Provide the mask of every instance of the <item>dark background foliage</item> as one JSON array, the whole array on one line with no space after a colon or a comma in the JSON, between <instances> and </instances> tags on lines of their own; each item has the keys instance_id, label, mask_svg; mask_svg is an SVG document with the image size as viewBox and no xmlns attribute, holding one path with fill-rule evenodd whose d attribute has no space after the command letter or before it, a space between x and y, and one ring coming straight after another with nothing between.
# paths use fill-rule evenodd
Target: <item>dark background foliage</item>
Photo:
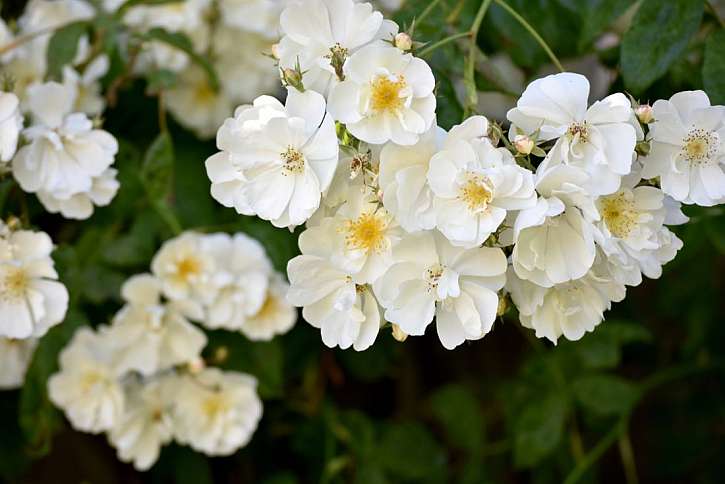
<instances>
[{"instance_id":1,"label":"dark background foliage","mask_svg":"<svg viewBox=\"0 0 725 484\"><path fill-rule=\"evenodd\" d=\"M221 207L211 199L202 161L215 150L212 142L201 142L171 123L169 134L158 135L157 98L148 93L165 82L163 74L128 85L105 115L105 127L121 141L117 162L122 187L116 200L84 223L71 223L45 213L33 197L24 197L8 178L0 182L2 216L19 213L53 236L59 246L54 257L72 296L69 317L41 341L22 391L0 392L0 475L8 482L180 483L257 482L266 484L444 482L478 483L637 482L721 482L725 471L725 326L724 322L725 214L722 208L685 207L692 222L676 229L685 246L659 280L646 280L608 313L606 321L579 342L562 341L556 347L521 328L511 310L482 341L468 343L451 352L443 349L433 334L396 343L386 328L372 348L362 353L325 349L317 331L302 321L288 334L269 343L251 343L242 336L221 331L212 333L205 357L215 365L256 375L265 406L264 417L250 445L229 457L211 459L176 445L164 449L156 467L142 475L119 461L103 437L74 432L47 400L44 383L57 366L57 355L79 324L104 324L120 306L119 287L129 275L146 271L157 247L176 230L170 210L184 229L245 231L263 242L279 271L296 252L296 235ZM624 89L645 103L688 89L705 89L714 104L725 104L725 33L712 5L701 0L642 0L638 8L629 0L505 0L537 30L567 68L587 74L600 95ZM495 0L486 14L477 39L481 51L474 69L479 112L501 120L501 106L512 102L531 78L554 71L548 56L526 29ZM462 79L468 39L443 45L427 56L438 79L439 122L444 128L460 122L464 108ZM414 39L433 42L468 29L481 3L477 0L441 0L415 28ZM409 0L394 18L407 27L431 3L425 0ZM110 47L115 62L106 85L123 71L123 54ZM3 2L3 16L10 19L22 10L22 2Z\"/></svg>"}]
</instances>

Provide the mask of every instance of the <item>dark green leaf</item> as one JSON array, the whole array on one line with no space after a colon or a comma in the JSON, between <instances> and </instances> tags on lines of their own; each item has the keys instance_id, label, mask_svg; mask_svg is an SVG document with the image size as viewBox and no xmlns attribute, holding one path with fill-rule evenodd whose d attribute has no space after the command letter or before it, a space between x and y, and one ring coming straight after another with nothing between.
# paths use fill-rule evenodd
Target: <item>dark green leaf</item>
<instances>
[{"instance_id":1,"label":"dark green leaf","mask_svg":"<svg viewBox=\"0 0 725 484\"><path fill-rule=\"evenodd\" d=\"M127 10L132 7L140 5L145 5L149 6L156 5L161 5L169 3L179 3L180 0L127 0L118 8L117 12L119 16ZM186 0L181 0L182 1Z\"/></svg>"},{"instance_id":2,"label":"dark green leaf","mask_svg":"<svg viewBox=\"0 0 725 484\"><path fill-rule=\"evenodd\" d=\"M205 58L194 51L193 45L189 37L182 33L178 32L169 32L161 28L154 28L145 33L145 38L149 40L156 40L165 43L186 53L194 63L198 64L206 73L208 77L210 87L215 91L219 89L218 77L211 63Z\"/></svg>"},{"instance_id":3,"label":"dark green leaf","mask_svg":"<svg viewBox=\"0 0 725 484\"><path fill-rule=\"evenodd\" d=\"M625 12L627 8L633 5L634 0L589 0L580 6L583 23L579 40L579 50L583 50L603 31Z\"/></svg>"},{"instance_id":4,"label":"dark green leaf","mask_svg":"<svg viewBox=\"0 0 725 484\"><path fill-rule=\"evenodd\" d=\"M567 401L563 395L553 394L541 399L531 400L524 409L522 414L517 418L514 429L514 463L516 467L532 467L555 450L561 440L565 420L568 408Z\"/></svg>"},{"instance_id":5,"label":"dark green leaf","mask_svg":"<svg viewBox=\"0 0 725 484\"><path fill-rule=\"evenodd\" d=\"M434 415L443 425L450 440L455 446L466 450L472 453L476 453L482 445L484 432L484 426L479 403L473 394L463 385L450 384L437 390L431 397L431 408Z\"/></svg>"},{"instance_id":6,"label":"dark green leaf","mask_svg":"<svg viewBox=\"0 0 725 484\"><path fill-rule=\"evenodd\" d=\"M615 375L600 374L583 377L573 383L574 394L578 402L587 409L602 415L620 415L630 410L639 396L639 391L635 384Z\"/></svg>"},{"instance_id":7,"label":"dark green leaf","mask_svg":"<svg viewBox=\"0 0 725 484\"><path fill-rule=\"evenodd\" d=\"M89 24L87 21L77 21L66 25L54 32L49 41L46 53L47 65L47 75L49 79L56 80L61 80L62 76L62 70L64 66L72 63L75 57L80 39L88 30Z\"/></svg>"},{"instance_id":8,"label":"dark green leaf","mask_svg":"<svg viewBox=\"0 0 725 484\"><path fill-rule=\"evenodd\" d=\"M429 482L440 482L440 476L445 475L446 463L446 456L441 447L426 428L417 423L411 423L392 424L387 426L378 448L377 462L388 472L394 476L405 479L424 479Z\"/></svg>"},{"instance_id":9,"label":"dark green leaf","mask_svg":"<svg viewBox=\"0 0 725 484\"><path fill-rule=\"evenodd\" d=\"M644 0L633 20L631 28L624 35L621 48L621 64L625 85L635 94L639 94L654 82L665 74L675 60L683 54L690 39L698 29L703 13L703 0Z\"/></svg>"},{"instance_id":10,"label":"dark green leaf","mask_svg":"<svg viewBox=\"0 0 725 484\"><path fill-rule=\"evenodd\" d=\"M153 142L146 152L141 170L141 178L150 199L155 201L164 199L170 193L173 175L173 165L174 157L172 141L168 133L161 132Z\"/></svg>"},{"instance_id":11,"label":"dark green leaf","mask_svg":"<svg viewBox=\"0 0 725 484\"><path fill-rule=\"evenodd\" d=\"M720 29L709 36L705 49L703 69L703 80L705 89L713 105L720 105L725 104L725 29Z\"/></svg>"}]
</instances>

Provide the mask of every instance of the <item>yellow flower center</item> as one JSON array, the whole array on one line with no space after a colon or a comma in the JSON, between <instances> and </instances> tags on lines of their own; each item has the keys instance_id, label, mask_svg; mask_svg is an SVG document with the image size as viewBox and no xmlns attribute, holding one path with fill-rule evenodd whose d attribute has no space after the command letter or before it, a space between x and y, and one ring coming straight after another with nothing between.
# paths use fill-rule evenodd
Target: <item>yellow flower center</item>
<instances>
[{"instance_id":1,"label":"yellow flower center","mask_svg":"<svg viewBox=\"0 0 725 484\"><path fill-rule=\"evenodd\" d=\"M385 234L389 223L387 214L383 209L373 212L368 212L361 214L356 220L347 220L344 225L342 230L345 234L345 245L348 250L363 250L367 252L374 251L378 253L384 251L387 247L387 241Z\"/></svg>"},{"instance_id":2,"label":"yellow flower center","mask_svg":"<svg viewBox=\"0 0 725 484\"><path fill-rule=\"evenodd\" d=\"M712 132L697 128L693 128L688 133L683 140L682 156L688 161L691 166L697 166L709 163L716 155L720 147L720 139L718 133Z\"/></svg>"},{"instance_id":3,"label":"yellow flower center","mask_svg":"<svg viewBox=\"0 0 725 484\"><path fill-rule=\"evenodd\" d=\"M493 184L489 178L479 174L469 173L464 184L460 188L459 198L465 203L470 211L475 212L484 212L493 198Z\"/></svg>"},{"instance_id":4,"label":"yellow flower center","mask_svg":"<svg viewBox=\"0 0 725 484\"><path fill-rule=\"evenodd\" d=\"M24 297L28 289L30 281L30 277L28 275L22 268L9 266L11 267L6 267L4 276L0 282L0 298L8 300L17 300Z\"/></svg>"},{"instance_id":5,"label":"yellow flower center","mask_svg":"<svg viewBox=\"0 0 725 484\"><path fill-rule=\"evenodd\" d=\"M194 97L197 103L204 104L209 104L214 99L216 94L209 84L206 82L201 82L195 87L194 92Z\"/></svg>"},{"instance_id":6,"label":"yellow flower center","mask_svg":"<svg viewBox=\"0 0 725 484\"><path fill-rule=\"evenodd\" d=\"M90 369L84 373L81 379L80 384L83 393L88 393L91 389L105 381L105 376L101 372L96 370Z\"/></svg>"},{"instance_id":7,"label":"yellow flower center","mask_svg":"<svg viewBox=\"0 0 725 484\"><path fill-rule=\"evenodd\" d=\"M253 318L260 319L266 319L264 320L272 319L278 311L280 307L279 301L278 301L276 296L269 291L263 304L257 313Z\"/></svg>"},{"instance_id":8,"label":"yellow flower center","mask_svg":"<svg viewBox=\"0 0 725 484\"><path fill-rule=\"evenodd\" d=\"M573 139L578 136L580 142L586 143L588 140L588 129L586 121L581 123L574 123L570 125L568 131L568 135Z\"/></svg>"},{"instance_id":9,"label":"yellow flower center","mask_svg":"<svg viewBox=\"0 0 725 484\"><path fill-rule=\"evenodd\" d=\"M192 256L188 256L181 259L176 265L177 277L182 280L187 281L201 273L202 267L200 260Z\"/></svg>"},{"instance_id":10,"label":"yellow flower center","mask_svg":"<svg viewBox=\"0 0 725 484\"><path fill-rule=\"evenodd\" d=\"M402 107L404 100L401 96L401 92L407 85L403 76L398 76L396 80L392 80L388 77L384 76L379 76L372 82L371 91L371 108L375 113L394 112L398 110Z\"/></svg>"},{"instance_id":11,"label":"yellow flower center","mask_svg":"<svg viewBox=\"0 0 725 484\"><path fill-rule=\"evenodd\" d=\"M221 393L214 393L205 399L202 405L202 413L211 419L229 410L230 404L227 398Z\"/></svg>"},{"instance_id":12,"label":"yellow flower center","mask_svg":"<svg viewBox=\"0 0 725 484\"><path fill-rule=\"evenodd\" d=\"M623 192L620 192L603 198L600 202L600 213L607 227L613 236L623 239L626 238L629 234L636 226L638 222L638 213L634 206L634 200L630 195L629 197Z\"/></svg>"},{"instance_id":13,"label":"yellow flower center","mask_svg":"<svg viewBox=\"0 0 725 484\"><path fill-rule=\"evenodd\" d=\"M299 174L304 171L305 163L305 157L299 150L289 145L286 150L280 154L283 161L284 175L291 174Z\"/></svg>"}]
</instances>

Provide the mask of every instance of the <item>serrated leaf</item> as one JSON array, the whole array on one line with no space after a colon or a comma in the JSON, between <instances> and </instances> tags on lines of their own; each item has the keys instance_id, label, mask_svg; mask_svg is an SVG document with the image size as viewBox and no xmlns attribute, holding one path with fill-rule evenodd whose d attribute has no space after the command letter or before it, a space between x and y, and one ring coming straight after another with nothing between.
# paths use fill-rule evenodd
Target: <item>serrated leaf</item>
<instances>
[{"instance_id":1,"label":"serrated leaf","mask_svg":"<svg viewBox=\"0 0 725 484\"><path fill-rule=\"evenodd\" d=\"M567 401L563 395L553 394L541 399L537 399L529 402L517 418L514 428L514 463L517 468L532 467L554 451L561 441L564 424L568 409Z\"/></svg>"},{"instance_id":2,"label":"serrated leaf","mask_svg":"<svg viewBox=\"0 0 725 484\"><path fill-rule=\"evenodd\" d=\"M670 67L685 51L690 39L698 29L703 15L703 0L644 0L638 10L632 22L632 26L624 35L621 48L621 66L625 84L634 94L640 94L655 81L664 75Z\"/></svg>"},{"instance_id":3,"label":"serrated leaf","mask_svg":"<svg viewBox=\"0 0 725 484\"><path fill-rule=\"evenodd\" d=\"M484 426L479 402L471 392L465 386L452 384L439 389L432 395L430 403L433 414L443 425L452 444L473 453L480 449L483 441Z\"/></svg>"},{"instance_id":4,"label":"serrated leaf","mask_svg":"<svg viewBox=\"0 0 725 484\"><path fill-rule=\"evenodd\" d=\"M144 36L147 40L156 40L165 43L186 53L192 61L200 66L204 70L207 75L210 87L216 92L219 88L219 84L218 77L211 63L205 58L194 51L193 45L189 37L182 33L178 32L170 32L160 28L153 28L147 32Z\"/></svg>"},{"instance_id":5,"label":"serrated leaf","mask_svg":"<svg viewBox=\"0 0 725 484\"><path fill-rule=\"evenodd\" d=\"M67 24L55 31L49 40L46 53L47 67L47 75L49 79L60 81L62 77L62 71L64 66L72 63L76 56L79 42L88 29L89 25L88 21L78 21Z\"/></svg>"},{"instance_id":6,"label":"serrated leaf","mask_svg":"<svg viewBox=\"0 0 725 484\"><path fill-rule=\"evenodd\" d=\"M581 377L573 383L574 394L578 402L585 408L601 415L621 415L630 410L638 398L640 393L635 384L615 375L598 374Z\"/></svg>"},{"instance_id":7,"label":"serrated leaf","mask_svg":"<svg viewBox=\"0 0 725 484\"><path fill-rule=\"evenodd\" d=\"M172 140L168 133L162 132L156 138L146 152L141 169L141 178L148 196L152 200L163 200L169 193L172 186L174 154Z\"/></svg>"},{"instance_id":8,"label":"serrated leaf","mask_svg":"<svg viewBox=\"0 0 725 484\"><path fill-rule=\"evenodd\" d=\"M713 105L720 105L725 104L725 29L721 29L712 33L708 38L705 49L703 68L703 81L705 89Z\"/></svg>"}]
</instances>

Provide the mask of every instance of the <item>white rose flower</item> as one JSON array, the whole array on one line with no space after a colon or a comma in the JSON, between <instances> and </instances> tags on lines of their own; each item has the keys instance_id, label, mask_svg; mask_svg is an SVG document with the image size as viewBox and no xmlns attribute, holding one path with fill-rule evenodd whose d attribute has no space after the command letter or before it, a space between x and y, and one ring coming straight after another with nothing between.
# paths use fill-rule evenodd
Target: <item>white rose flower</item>
<instances>
[{"instance_id":1,"label":"white rose flower","mask_svg":"<svg viewBox=\"0 0 725 484\"><path fill-rule=\"evenodd\" d=\"M212 138L223 121L233 112L233 103L224 90L220 89L216 91L211 87L207 73L197 65L188 65L178 76L177 81L173 87L165 91L165 99L167 107L179 124L191 130L201 138Z\"/></svg>"},{"instance_id":2,"label":"white rose flower","mask_svg":"<svg viewBox=\"0 0 725 484\"><path fill-rule=\"evenodd\" d=\"M408 232L413 232L432 229L435 225L436 220L433 202L434 195L428 183L427 178L431 159L442 145L446 135L444 130L434 125L429 131L422 135L416 144L409 146L402 146L392 143L386 144L381 150L378 182L383 194L383 202L386 209L393 215L404 230Z\"/></svg>"},{"instance_id":3,"label":"white rose flower","mask_svg":"<svg viewBox=\"0 0 725 484\"><path fill-rule=\"evenodd\" d=\"M537 174L537 190L541 196L534 207L523 210L517 215L514 225L513 237L515 243L512 255L513 268L518 276L543 287L547 287L583 277L589 270L593 264L596 252L594 243L592 222L599 217L593 202L587 191L582 188L589 182L589 177L584 171L573 166L557 165Z\"/></svg>"},{"instance_id":4,"label":"white rose flower","mask_svg":"<svg viewBox=\"0 0 725 484\"><path fill-rule=\"evenodd\" d=\"M63 204L67 204L67 211L75 218L88 217L92 211L88 201L98 200L101 204L108 203L117 189L117 182L108 180L115 177L115 171L108 171L118 150L118 143L112 135L105 131L93 128L93 123L83 113L71 113L76 91L70 86L51 82L32 86L28 89L28 104L35 124L23 131L23 135L29 139L31 143L19 149L13 161L13 174L24 191L38 194L41 201L49 201L48 210L64 212ZM77 195L87 195L81 200L70 200Z\"/></svg>"},{"instance_id":5,"label":"white rose flower","mask_svg":"<svg viewBox=\"0 0 725 484\"><path fill-rule=\"evenodd\" d=\"M251 375L232 372L223 372L215 368L207 368L197 374L185 376L181 384L180 393L185 398L177 398L174 413L174 425L175 435L179 442L189 445L193 449L211 456L229 455L248 443L257 427L262 414L262 403L257 394L257 382Z\"/></svg>"},{"instance_id":6,"label":"white rose flower","mask_svg":"<svg viewBox=\"0 0 725 484\"><path fill-rule=\"evenodd\" d=\"M64 218L83 220L89 218L92 214L95 206L108 206L120 188L120 184L117 179L117 170L113 168L108 168L98 176L93 178L91 188L88 192L78 193L68 198L59 198L53 195L53 193L42 191L37 192L36 195L46 209L51 213L60 213Z\"/></svg>"},{"instance_id":7,"label":"white rose flower","mask_svg":"<svg viewBox=\"0 0 725 484\"><path fill-rule=\"evenodd\" d=\"M123 372L134 370L145 376L149 376L159 371L192 361L200 355L207 342L204 332L193 325L182 315L180 309L169 303L165 304L161 301L161 282L149 274L140 274L132 277L123 284L122 296L127 303L115 316L108 332L118 355L117 366Z\"/></svg>"},{"instance_id":8,"label":"white rose flower","mask_svg":"<svg viewBox=\"0 0 725 484\"><path fill-rule=\"evenodd\" d=\"M517 103L517 107L510 110L506 115L513 125L510 132L513 137L519 129L530 136L538 130L538 141L558 140L543 163L545 168L560 163L577 166L591 175L591 181L587 188L594 195L614 193L619 187L620 177L629 173L636 141L636 131L629 122L632 117L631 103L623 93L612 94L588 108L589 82L584 76L572 73L561 73L534 80L526 89Z\"/></svg>"},{"instance_id":9,"label":"white rose flower","mask_svg":"<svg viewBox=\"0 0 725 484\"><path fill-rule=\"evenodd\" d=\"M328 109L334 118L344 124L355 137L372 144L382 144L389 141L402 145L412 145L434 124L436 101L433 91L435 82L431 69L423 60L404 53L395 47L383 45L370 45L359 50L348 59L344 66L345 80L336 85L330 93Z\"/></svg>"},{"instance_id":10,"label":"white rose flower","mask_svg":"<svg viewBox=\"0 0 725 484\"><path fill-rule=\"evenodd\" d=\"M373 10L371 3L358 3L352 0L303 0L291 3L281 14L280 23L283 35L279 44L280 67L294 69L298 63L304 75L303 80L305 87L324 93L348 74L343 74L342 69L346 59L362 47L376 40L391 40L397 31L397 25L393 22L384 20L381 13Z\"/></svg>"},{"instance_id":11,"label":"white rose flower","mask_svg":"<svg viewBox=\"0 0 725 484\"><path fill-rule=\"evenodd\" d=\"M247 319L260 311L265 301L268 289L271 264L262 245L255 239L241 233L230 235L223 233L203 235L202 250L214 258L216 269L212 275L212 285L217 288L213 298L208 301L205 308L204 326L211 329L221 328L234 331L243 328Z\"/></svg>"},{"instance_id":12,"label":"white rose flower","mask_svg":"<svg viewBox=\"0 0 725 484\"><path fill-rule=\"evenodd\" d=\"M85 432L96 433L107 431L115 426L123 414L124 400L123 390L118 379L120 374L114 362L116 356L104 327L97 333L86 326L76 331L71 341L60 354L60 371L51 376L48 382L48 394L51 401L63 410L74 428Z\"/></svg>"},{"instance_id":13,"label":"white rose flower","mask_svg":"<svg viewBox=\"0 0 725 484\"><path fill-rule=\"evenodd\" d=\"M594 270L581 278L546 288L519 278L514 270L509 270L506 287L518 309L521 323L524 327L534 329L538 338L546 338L555 344L562 334L568 340L578 340L587 332L591 332L603 319L603 313L610 308L612 301L617 302L625 297L625 286L597 274Z\"/></svg>"},{"instance_id":14,"label":"white rose flower","mask_svg":"<svg viewBox=\"0 0 725 484\"><path fill-rule=\"evenodd\" d=\"M63 83L72 86L76 91L75 102L73 108L73 112L82 112L92 117L100 115L105 108L105 99L102 94L100 82L102 77L106 75L110 66L110 62L108 56L104 54L98 56L85 67L81 75L72 66L66 65L63 69Z\"/></svg>"},{"instance_id":15,"label":"white rose flower","mask_svg":"<svg viewBox=\"0 0 725 484\"><path fill-rule=\"evenodd\" d=\"M427 179L433 193L437 228L455 245L469 248L479 246L499 227L506 217L507 210L519 210L533 207L536 203L536 193L534 187L533 173L517 165L511 153L506 148L495 148L485 136L488 130L488 122L483 116L474 116L450 130L442 150L431 158Z\"/></svg>"},{"instance_id":16,"label":"white rose flower","mask_svg":"<svg viewBox=\"0 0 725 484\"><path fill-rule=\"evenodd\" d=\"M676 200L688 204L711 206L725 202L725 106L711 106L707 94L702 91L685 91L674 95L668 100L657 100L652 107L654 120L649 126L650 130L648 137L651 141L651 149L648 155L642 159L644 166L642 176L647 179L659 176L662 190Z\"/></svg>"},{"instance_id":17,"label":"white rose flower","mask_svg":"<svg viewBox=\"0 0 725 484\"><path fill-rule=\"evenodd\" d=\"M43 336L49 328L62 322L66 314L69 298L67 290L63 284L57 281L58 275L54 267L54 263L50 255L53 249L52 241L46 233L23 230L9 231L4 226L0 240L0 336L19 339Z\"/></svg>"},{"instance_id":18,"label":"white rose flower","mask_svg":"<svg viewBox=\"0 0 725 484\"><path fill-rule=\"evenodd\" d=\"M268 38L275 38L278 34L280 18L280 14L284 5L287 0L219 0L218 4L220 12L220 19L224 24L234 28L256 33L264 36Z\"/></svg>"},{"instance_id":19,"label":"white rose flower","mask_svg":"<svg viewBox=\"0 0 725 484\"><path fill-rule=\"evenodd\" d=\"M438 336L445 349L452 349L468 340L480 339L489 332L495 320L498 304L497 291L504 286L507 261L502 249L485 247L466 250L452 245L438 232L426 232L421 234L409 236L399 243L394 254L396 262L374 285L374 291L385 311L385 319L397 325L406 334L415 336L422 335L435 316Z\"/></svg>"},{"instance_id":20,"label":"white rose flower","mask_svg":"<svg viewBox=\"0 0 725 484\"><path fill-rule=\"evenodd\" d=\"M309 90L302 93L290 88L285 106L269 96L262 96L256 99L253 106L241 106L235 113L235 118L227 119L217 134L217 145L221 151L206 160L207 173L212 182L211 192L213 197L223 205L235 208L241 214L254 214L278 227L292 227L304 223L318 208L322 194L329 186L335 171L338 159L338 143L333 120L325 111L325 100L320 94Z\"/></svg>"},{"instance_id":21,"label":"white rose flower","mask_svg":"<svg viewBox=\"0 0 725 484\"><path fill-rule=\"evenodd\" d=\"M12 339L0 337L0 390L16 389L22 387L27 369L30 364L33 355L38 342L37 338L17 339Z\"/></svg>"},{"instance_id":22,"label":"white rose flower","mask_svg":"<svg viewBox=\"0 0 725 484\"><path fill-rule=\"evenodd\" d=\"M20 112L18 98L14 93L0 92L0 161L7 162L11 160L16 152L20 132L23 127L23 118Z\"/></svg>"},{"instance_id":23,"label":"white rose flower","mask_svg":"<svg viewBox=\"0 0 725 484\"><path fill-rule=\"evenodd\" d=\"M285 299L290 285L278 274L274 274L271 279L263 305L256 314L247 318L240 330L247 338L253 341L269 341L276 335L287 333L294 325L297 319L297 310Z\"/></svg>"},{"instance_id":24,"label":"white rose flower","mask_svg":"<svg viewBox=\"0 0 725 484\"><path fill-rule=\"evenodd\" d=\"M173 436L173 404L178 396L175 376L166 376L148 383L133 382L126 386L124 412L114 427L108 433L109 442L116 448L120 460L126 462L132 462L136 470L143 471L150 469L158 459L161 447L171 441Z\"/></svg>"}]
</instances>

